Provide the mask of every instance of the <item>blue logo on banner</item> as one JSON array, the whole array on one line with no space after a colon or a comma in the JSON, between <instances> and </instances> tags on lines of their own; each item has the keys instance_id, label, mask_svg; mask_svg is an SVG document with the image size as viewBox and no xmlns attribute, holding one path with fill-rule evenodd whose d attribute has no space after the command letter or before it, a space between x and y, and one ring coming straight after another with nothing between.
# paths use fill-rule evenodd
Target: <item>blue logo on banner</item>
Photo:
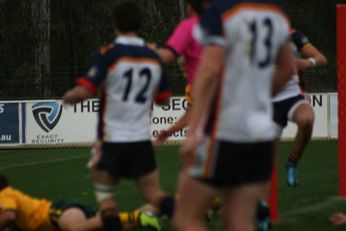
<instances>
[{"instance_id":1,"label":"blue logo on banner","mask_svg":"<svg viewBox=\"0 0 346 231\"><path fill-rule=\"evenodd\" d=\"M1 123L0 130L0 144L10 144L19 143L19 114L18 103L0 103L0 125Z\"/></svg>"},{"instance_id":2,"label":"blue logo on banner","mask_svg":"<svg viewBox=\"0 0 346 231\"><path fill-rule=\"evenodd\" d=\"M39 102L41 103L37 103L32 106L32 112L35 119L37 123L44 131L48 133L50 131L56 126L60 119L62 112L62 105L56 102Z\"/></svg>"}]
</instances>

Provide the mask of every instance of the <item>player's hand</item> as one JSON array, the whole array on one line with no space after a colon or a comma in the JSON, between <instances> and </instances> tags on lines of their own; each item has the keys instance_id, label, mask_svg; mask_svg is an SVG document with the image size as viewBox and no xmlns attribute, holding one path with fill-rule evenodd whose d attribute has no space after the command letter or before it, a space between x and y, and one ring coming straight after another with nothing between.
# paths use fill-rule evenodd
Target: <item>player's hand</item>
<instances>
[{"instance_id":1,"label":"player's hand","mask_svg":"<svg viewBox=\"0 0 346 231\"><path fill-rule=\"evenodd\" d=\"M88 169L89 168L93 168L99 162L101 154L101 141L98 140L94 142L91 147L91 156L87 164Z\"/></svg>"},{"instance_id":2,"label":"player's hand","mask_svg":"<svg viewBox=\"0 0 346 231\"><path fill-rule=\"evenodd\" d=\"M178 65L184 77L187 78L187 68L188 70L185 58L182 56L180 56L177 60Z\"/></svg>"},{"instance_id":3,"label":"player's hand","mask_svg":"<svg viewBox=\"0 0 346 231\"><path fill-rule=\"evenodd\" d=\"M66 104L73 104L78 102L78 98L75 93L75 91L76 90L72 89L68 91L64 94L63 99L63 103Z\"/></svg>"},{"instance_id":4,"label":"player's hand","mask_svg":"<svg viewBox=\"0 0 346 231\"><path fill-rule=\"evenodd\" d=\"M161 131L154 141L154 144L158 146L162 145L167 139L169 136L168 132L166 130L162 130L164 131Z\"/></svg>"},{"instance_id":5,"label":"player's hand","mask_svg":"<svg viewBox=\"0 0 346 231\"><path fill-rule=\"evenodd\" d=\"M181 148L180 150L180 154L182 157L184 163L184 167L190 166L194 164L195 160L195 153L197 146L198 143L197 138L195 134L189 134L189 135L183 143Z\"/></svg>"},{"instance_id":6,"label":"player's hand","mask_svg":"<svg viewBox=\"0 0 346 231\"><path fill-rule=\"evenodd\" d=\"M146 43L147 47L155 51L158 49L157 44L155 43L147 43L147 45Z\"/></svg>"},{"instance_id":7,"label":"player's hand","mask_svg":"<svg viewBox=\"0 0 346 231\"><path fill-rule=\"evenodd\" d=\"M336 213L332 215L332 217L331 215L329 219L333 224L337 225L341 225L346 224L346 215L342 213Z\"/></svg>"},{"instance_id":8,"label":"player's hand","mask_svg":"<svg viewBox=\"0 0 346 231\"><path fill-rule=\"evenodd\" d=\"M86 87L79 85L78 85L73 88L65 93L63 97L63 103L68 104L74 104L79 102L85 99L89 98L93 96L93 93L89 91Z\"/></svg>"}]
</instances>

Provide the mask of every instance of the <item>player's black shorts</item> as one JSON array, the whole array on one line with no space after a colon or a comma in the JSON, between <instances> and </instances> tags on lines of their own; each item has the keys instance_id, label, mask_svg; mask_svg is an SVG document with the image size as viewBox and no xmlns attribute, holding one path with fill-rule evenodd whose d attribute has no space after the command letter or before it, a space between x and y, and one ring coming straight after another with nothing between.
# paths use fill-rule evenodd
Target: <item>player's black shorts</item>
<instances>
[{"instance_id":1,"label":"player's black shorts","mask_svg":"<svg viewBox=\"0 0 346 231\"><path fill-rule=\"evenodd\" d=\"M215 151L210 153L203 157L202 153L197 153L199 165L201 172L193 168L190 169L190 175L195 178L217 187L227 187L238 186L244 184L260 183L269 180L271 176L273 165L273 145L272 141L256 143L237 143L221 141L217 141Z\"/></svg>"},{"instance_id":2,"label":"player's black shorts","mask_svg":"<svg viewBox=\"0 0 346 231\"><path fill-rule=\"evenodd\" d=\"M273 105L274 114L273 119L276 123L283 127L286 127L289 119L288 116L289 113L292 108L298 103L302 102L306 100L304 96L302 95L297 95L299 96L295 96L282 101L274 102Z\"/></svg>"},{"instance_id":3,"label":"player's black shorts","mask_svg":"<svg viewBox=\"0 0 346 231\"><path fill-rule=\"evenodd\" d=\"M117 179L124 178L137 178L145 175L151 172L156 169L156 164L153 147L151 141L142 141L140 142L114 143L103 143L101 150L101 157L99 161L96 166L100 169L108 171L110 175Z\"/></svg>"}]
</instances>

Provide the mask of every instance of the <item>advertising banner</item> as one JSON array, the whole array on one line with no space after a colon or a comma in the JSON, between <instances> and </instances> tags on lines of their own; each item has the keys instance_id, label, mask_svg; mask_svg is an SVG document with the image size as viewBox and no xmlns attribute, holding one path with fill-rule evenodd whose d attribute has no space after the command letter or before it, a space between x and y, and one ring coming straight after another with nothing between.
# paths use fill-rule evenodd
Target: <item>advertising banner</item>
<instances>
[{"instance_id":1,"label":"advertising banner","mask_svg":"<svg viewBox=\"0 0 346 231\"><path fill-rule=\"evenodd\" d=\"M171 97L169 105L165 106L161 106L153 105L152 107L151 130L153 139L158 135L160 131L164 130L173 125L185 112L188 107L188 103L185 97ZM184 139L187 136L188 132L187 128L183 128L171 135L168 139L170 141L175 141Z\"/></svg>"},{"instance_id":2,"label":"advertising banner","mask_svg":"<svg viewBox=\"0 0 346 231\"><path fill-rule=\"evenodd\" d=\"M4 103L0 102L0 144L19 144L20 142L20 137L19 128L20 130L19 121L19 104L17 103Z\"/></svg>"},{"instance_id":3,"label":"advertising banner","mask_svg":"<svg viewBox=\"0 0 346 231\"><path fill-rule=\"evenodd\" d=\"M74 105L70 106L63 105L61 100L42 100L14 102L0 102L0 145L10 145L25 144L36 145L80 143L90 143L96 139L96 129L100 104L98 99L90 99ZM337 93L330 94L311 94L311 102L315 115L315 121L313 133L313 138L337 138ZM165 106L151 105L152 110L151 127L152 140L163 130L173 125L185 112L188 107L188 103L184 97L171 97L170 104ZM168 141L177 141L182 140L187 136L188 132L187 128L183 128L170 136ZM290 139L294 137L296 132L296 125L291 123L284 129L283 138Z\"/></svg>"},{"instance_id":4,"label":"advertising banner","mask_svg":"<svg viewBox=\"0 0 346 231\"><path fill-rule=\"evenodd\" d=\"M96 113L99 108L99 101L95 99L92 99L70 106L63 105L61 101L57 100L47 101L31 101L26 103L26 144L58 144L91 142L95 139L96 123Z\"/></svg>"},{"instance_id":5,"label":"advertising banner","mask_svg":"<svg viewBox=\"0 0 346 231\"><path fill-rule=\"evenodd\" d=\"M96 139L97 113L99 109L99 99L91 99L76 104L72 106L63 106L61 102L57 100L53 101L31 101L26 103L26 144L55 144L78 143L92 142ZM172 97L169 105L165 106L152 105L151 133L153 138L157 136L159 132L167 128L176 122L184 113L188 105L188 104L184 97ZM180 140L186 137L187 133L187 129L181 129L170 136L169 140Z\"/></svg>"}]
</instances>

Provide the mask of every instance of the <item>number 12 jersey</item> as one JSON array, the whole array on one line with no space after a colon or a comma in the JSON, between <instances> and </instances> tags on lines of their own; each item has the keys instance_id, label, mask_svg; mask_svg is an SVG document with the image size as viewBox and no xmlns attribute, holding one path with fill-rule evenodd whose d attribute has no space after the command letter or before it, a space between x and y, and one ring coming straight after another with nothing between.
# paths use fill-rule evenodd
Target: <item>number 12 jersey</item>
<instances>
[{"instance_id":1,"label":"number 12 jersey","mask_svg":"<svg viewBox=\"0 0 346 231\"><path fill-rule=\"evenodd\" d=\"M77 83L82 85L96 95L99 88L101 91L101 105L99 113L98 138L106 142L133 142L149 140L151 136L150 131L151 100L158 102L166 101L171 95L171 91L168 89L167 78L163 70L162 62L157 54L146 46L144 42L141 38L120 36L109 46L101 48L100 52L94 58L90 67L85 75L77 80Z\"/></svg>"}]
</instances>

